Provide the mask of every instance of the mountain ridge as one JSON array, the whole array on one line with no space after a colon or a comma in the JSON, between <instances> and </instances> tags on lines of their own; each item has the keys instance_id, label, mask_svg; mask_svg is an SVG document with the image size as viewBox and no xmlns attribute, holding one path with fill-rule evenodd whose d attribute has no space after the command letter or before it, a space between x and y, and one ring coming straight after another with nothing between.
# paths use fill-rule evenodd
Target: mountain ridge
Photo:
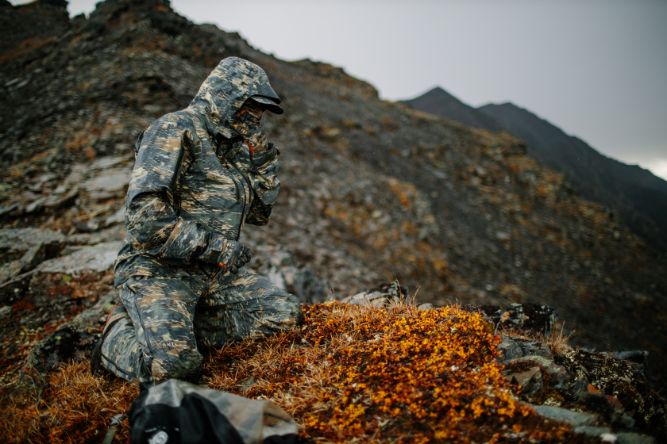
<instances>
[{"instance_id":1,"label":"mountain ridge","mask_svg":"<svg viewBox=\"0 0 667 444\"><path fill-rule=\"evenodd\" d=\"M466 104L442 89L434 88L415 98L404 101L410 106L445 117L467 125L495 131L504 130L526 142L528 153L542 164L564 174L566 178L583 197L599 202L618 214L621 220L649 242L657 251L664 252L667 248L667 181L636 165L629 165L601 153L576 136L571 135L547 120L524 108L510 102L496 104L490 103L476 108Z\"/></svg>"}]
</instances>

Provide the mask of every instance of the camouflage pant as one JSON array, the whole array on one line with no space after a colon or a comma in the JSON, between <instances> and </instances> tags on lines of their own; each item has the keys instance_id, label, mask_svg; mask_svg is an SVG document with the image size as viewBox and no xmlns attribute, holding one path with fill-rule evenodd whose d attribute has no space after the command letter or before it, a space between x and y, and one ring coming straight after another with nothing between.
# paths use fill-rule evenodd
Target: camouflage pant
<instances>
[{"instance_id":1,"label":"camouflage pant","mask_svg":"<svg viewBox=\"0 0 667 444\"><path fill-rule=\"evenodd\" d=\"M158 381L170 378L190 379L199 373L202 360L200 350L248 337L271 334L294 326L301 316L299 304L295 296L273 286L267 278L244 269L235 275L221 273L211 276L168 267L155 271L149 276L133 276L118 287L121 304L112 311L105 327L101 349L102 365L117 376L130 380L138 379L143 382Z\"/></svg>"}]
</instances>

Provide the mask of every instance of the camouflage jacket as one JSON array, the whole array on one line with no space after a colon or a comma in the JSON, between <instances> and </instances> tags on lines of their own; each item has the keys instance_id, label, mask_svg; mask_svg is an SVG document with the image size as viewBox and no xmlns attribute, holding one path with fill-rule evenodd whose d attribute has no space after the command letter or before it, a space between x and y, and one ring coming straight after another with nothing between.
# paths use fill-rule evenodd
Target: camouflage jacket
<instances>
[{"instance_id":1,"label":"camouflage jacket","mask_svg":"<svg viewBox=\"0 0 667 444\"><path fill-rule=\"evenodd\" d=\"M229 240L238 241L244 222L260 225L267 223L280 186L277 176L277 150L272 144L257 147L233 131L230 119L248 97L269 84L263 69L242 59L229 58L223 60L207 79L188 108L162 116L148 127L137 142L137 154L125 202L127 237L116 263L117 284L120 274L150 275L150 263L156 261L183 264L216 264L220 255L228 246Z\"/></svg>"}]
</instances>

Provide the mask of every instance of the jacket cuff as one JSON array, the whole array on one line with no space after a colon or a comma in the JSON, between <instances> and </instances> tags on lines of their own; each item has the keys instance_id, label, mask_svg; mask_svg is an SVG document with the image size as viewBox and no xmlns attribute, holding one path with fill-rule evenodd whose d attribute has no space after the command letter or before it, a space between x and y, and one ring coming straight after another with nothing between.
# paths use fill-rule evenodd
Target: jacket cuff
<instances>
[{"instance_id":1,"label":"jacket cuff","mask_svg":"<svg viewBox=\"0 0 667 444\"><path fill-rule=\"evenodd\" d=\"M267 149L260 151L256 151L252 158L252 166L255 168L260 168L268 163L273 161L277 158L279 154L279 150L273 143L269 143Z\"/></svg>"},{"instance_id":2,"label":"jacket cuff","mask_svg":"<svg viewBox=\"0 0 667 444\"><path fill-rule=\"evenodd\" d=\"M220 262L227 262L225 259L229 256L230 248L232 247L231 243L233 242L219 235L214 234L210 234L206 247L201 252L198 256L198 260L205 263L212 264L217 264Z\"/></svg>"},{"instance_id":3,"label":"jacket cuff","mask_svg":"<svg viewBox=\"0 0 667 444\"><path fill-rule=\"evenodd\" d=\"M197 253L205 248L207 244L206 233L198 227L196 223L191 221L185 221L179 218L178 222L174 226L168 238L165 242L160 250L159 255L164 258L169 259L176 259L190 262Z\"/></svg>"}]
</instances>

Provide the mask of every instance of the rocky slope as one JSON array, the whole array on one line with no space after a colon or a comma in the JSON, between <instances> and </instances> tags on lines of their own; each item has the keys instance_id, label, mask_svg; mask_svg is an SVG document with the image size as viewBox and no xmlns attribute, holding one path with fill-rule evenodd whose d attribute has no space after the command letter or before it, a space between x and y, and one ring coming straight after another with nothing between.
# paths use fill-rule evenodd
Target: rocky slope
<instances>
[{"instance_id":1,"label":"rocky slope","mask_svg":"<svg viewBox=\"0 0 667 444\"><path fill-rule=\"evenodd\" d=\"M667 181L636 165L628 165L603 155L579 138L567 134L559 128L529 111L510 103L485 105L478 108L471 107L440 88L436 88L405 102L414 108L448 118L468 126L496 131L504 130L525 142L528 154L542 164L561 173L584 198L601 203L625 224L642 237L664 258L667 247Z\"/></svg>"},{"instance_id":2,"label":"rocky slope","mask_svg":"<svg viewBox=\"0 0 667 444\"><path fill-rule=\"evenodd\" d=\"M256 250L252 265L308 302L342 297L396 278L419 300L440 304L456 302L478 306L513 302L547 304L556 309L576 343L604 350L648 349L649 370L665 364L667 267L635 234L613 220L603 208L574 195L561 176L526 157L524 144L508 135L472 129L380 99L372 86L346 75L341 69L308 60L288 63L255 50L239 36L208 25L194 25L173 12L165 1L111 0L100 4L90 18L77 17L62 24L62 7L46 2L2 10L15 17L39 15L39 41L27 35L1 56L0 93L5 98L0 109L0 162L6 171L0 194L0 249L4 253L0 279L0 339L4 353L0 366L5 382L25 371L25 360L43 376L65 358L83 358L101 328L99 323L112 300L110 267L123 235L122 201L133 159L132 144L137 133L159 115L186 106L212 67L224 56L240 55L265 67L287 110L283 116L270 116L266 126L281 150L283 192L269 226L248 231L246 239ZM17 18L1 30L12 37L28 28ZM572 375L593 373L572 367Z\"/></svg>"}]
</instances>

